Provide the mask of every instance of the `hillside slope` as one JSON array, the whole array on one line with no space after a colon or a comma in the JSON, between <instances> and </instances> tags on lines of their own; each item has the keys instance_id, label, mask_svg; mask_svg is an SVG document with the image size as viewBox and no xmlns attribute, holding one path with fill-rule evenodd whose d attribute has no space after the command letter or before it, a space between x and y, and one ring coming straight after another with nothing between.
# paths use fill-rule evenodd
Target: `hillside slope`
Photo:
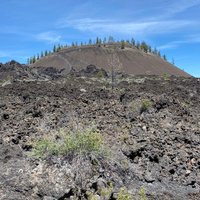
<instances>
[{"instance_id":1,"label":"hillside slope","mask_svg":"<svg viewBox=\"0 0 200 200\"><path fill-rule=\"evenodd\" d=\"M121 49L120 46L108 45L106 47L102 46L101 47L95 46L89 46L77 47L65 48L56 53L54 53L48 56L44 57L36 62L33 66L37 67L41 66L46 67L55 67L59 69L63 69L64 67L66 73L70 72L71 69L80 70L91 64L104 69L107 71L111 71L112 67L113 67L115 71L119 71L127 74L142 75L161 75L166 74L178 76L182 76L189 77L190 75L164 60L158 56L148 53L142 51L135 48L126 47L125 49Z\"/></svg>"}]
</instances>

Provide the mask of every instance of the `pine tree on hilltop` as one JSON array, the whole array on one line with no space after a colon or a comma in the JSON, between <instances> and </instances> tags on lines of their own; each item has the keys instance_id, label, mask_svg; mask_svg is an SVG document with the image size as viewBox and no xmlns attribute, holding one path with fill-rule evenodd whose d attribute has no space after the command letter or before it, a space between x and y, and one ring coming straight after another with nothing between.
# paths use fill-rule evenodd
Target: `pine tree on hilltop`
<instances>
[{"instance_id":1,"label":"pine tree on hilltop","mask_svg":"<svg viewBox=\"0 0 200 200\"><path fill-rule=\"evenodd\" d=\"M36 59L35 54L32 59L32 60L33 65L36 61Z\"/></svg>"},{"instance_id":2,"label":"pine tree on hilltop","mask_svg":"<svg viewBox=\"0 0 200 200\"><path fill-rule=\"evenodd\" d=\"M39 54L37 54L37 58L35 59L39 60L40 59Z\"/></svg>"},{"instance_id":3,"label":"pine tree on hilltop","mask_svg":"<svg viewBox=\"0 0 200 200\"><path fill-rule=\"evenodd\" d=\"M104 37L103 42L104 46L105 45L107 41L106 37Z\"/></svg>"},{"instance_id":4,"label":"pine tree on hilltop","mask_svg":"<svg viewBox=\"0 0 200 200\"><path fill-rule=\"evenodd\" d=\"M136 48L139 49L140 49L140 45L141 47L139 40L136 45Z\"/></svg>"},{"instance_id":5,"label":"pine tree on hilltop","mask_svg":"<svg viewBox=\"0 0 200 200\"><path fill-rule=\"evenodd\" d=\"M152 49L150 45L148 46L148 50L151 54L152 50Z\"/></svg>"},{"instance_id":6,"label":"pine tree on hilltop","mask_svg":"<svg viewBox=\"0 0 200 200\"><path fill-rule=\"evenodd\" d=\"M93 40L89 39L89 45L92 45L92 41Z\"/></svg>"},{"instance_id":7,"label":"pine tree on hilltop","mask_svg":"<svg viewBox=\"0 0 200 200\"><path fill-rule=\"evenodd\" d=\"M102 43L102 40L100 38L99 40L99 45L103 44Z\"/></svg>"},{"instance_id":8,"label":"pine tree on hilltop","mask_svg":"<svg viewBox=\"0 0 200 200\"><path fill-rule=\"evenodd\" d=\"M55 54L56 50L56 45L54 44L53 51Z\"/></svg>"},{"instance_id":9,"label":"pine tree on hilltop","mask_svg":"<svg viewBox=\"0 0 200 200\"><path fill-rule=\"evenodd\" d=\"M167 60L167 58L165 54L164 53L163 58L166 62Z\"/></svg>"},{"instance_id":10,"label":"pine tree on hilltop","mask_svg":"<svg viewBox=\"0 0 200 200\"><path fill-rule=\"evenodd\" d=\"M158 50L155 48L154 47L153 54L158 55Z\"/></svg>"},{"instance_id":11,"label":"pine tree on hilltop","mask_svg":"<svg viewBox=\"0 0 200 200\"><path fill-rule=\"evenodd\" d=\"M133 37L131 40L132 47L133 46L135 46L135 41Z\"/></svg>"},{"instance_id":12,"label":"pine tree on hilltop","mask_svg":"<svg viewBox=\"0 0 200 200\"><path fill-rule=\"evenodd\" d=\"M61 50L61 47L59 43L56 49L56 53L57 52Z\"/></svg>"},{"instance_id":13,"label":"pine tree on hilltop","mask_svg":"<svg viewBox=\"0 0 200 200\"><path fill-rule=\"evenodd\" d=\"M41 55L40 57L43 58L44 56L43 52L42 50Z\"/></svg>"},{"instance_id":14,"label":"pine tree on hilltop","mask_svg":"<svg viewBox=\"0 0 200 200\"><path fill-rule=\"evenodd\" d=\"M32 64L33 63L32 58L31 56L30 59L29 64Z\"/></svg>"},{"instance_id":15,"label":"pine tree on hilltop","mask_svg":"<svg viewBox=\"0 0 200 200\"><path fill-rule=\"evenodd\" d=\"M148 51L148 45L143 41L141 44L141 48L146 54Z\"/></svg>"},{"instance_id":16,"label":"pine tree on hilltop","mask_svg":"<svg viewBox=\"0 0 200 200\"><path fill-rule=\"evenodd\" d=\"M99 38L97 36L96 41L97 46L99 43Z\"/></svg>"},{"instance_id":17,"label":"pine tree on hilltop","mask_svg":"<svg viewBox=\"0 0 200 200\"><path fill-rule=\"evenodd\" d=\"M109 36L108 42L109 44L113 44L114 43L114 39L113 36Z\"/></svg>"},{"instance_id":18,"label":"pine tree on hilltop","mask_svg":"<svg viewBox=\"0 0 200 200\"><path fill-rule=\"evenodd\" d=\"M98 45L100 47L102 43L102 40L101 39L97 37L96 40L96 45Z\"/></svg>"},{"instance_id":19,"label":"pine tree on hilltop","mask_svg":"<svg viewBox=\"0 0 200 200\"><path fill-rule=\"evenodd\" d=\"M124 49L125 47L125 41L123 39L121 42L121 49Z\"/></svg>"},{"instance_id":20,"label":"pine tree on hilltop","mask_svg":"<svg viewBox=\"0 0 200 200\"><path fill-rule=\"evenodd\" d=\"M49 55L48 54L48 51L46 49L45 51L45 56Z\"/></svg>"}]
</instances>

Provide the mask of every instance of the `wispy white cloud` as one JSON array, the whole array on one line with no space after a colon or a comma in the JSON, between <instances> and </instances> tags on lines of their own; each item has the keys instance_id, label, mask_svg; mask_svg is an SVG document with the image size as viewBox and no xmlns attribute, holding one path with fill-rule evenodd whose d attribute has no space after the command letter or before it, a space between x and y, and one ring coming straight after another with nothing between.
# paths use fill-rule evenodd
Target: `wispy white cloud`
<instances>
[{"instance_id":1,"label":"wispy white cloud","mask_svg":"<svg viewBox=\"0 0 200 200\"><path fill-rule=\"evenodd\" d=\"M55 43L60 42L61 39L61 35L59 35L53 32L43 32L38 34L34 37L38 40L45 41L49 43Z\"/></svg>"},{"instance_id":2,"label":"wispy white cloud","mask_svg":"<svg viewBox=\"0 0 200 200\"><path fill-rule=\"evenodd\" d=\"M181 44L189 44L196 43L200 43L200 35L196 34L197 35L191 35L186 38L182 40L178 40L170 42L166 44L162 45L158 47L159 50L172 49L179 47Z\"/></svg>"},{"instance_id":3,"label":"wispy white cloud","mask_svg":"<svg viewBox=\"0 0 200 200\"><path fill-rule=\"evenodd\" d=\"M200 43L200 34L193 34L189 36L187 40L191 43Z\"/></svg>"},{"instance_id":4,"label":"wispy white cloud","mask_svg":"<svg viewBox=\"0 0 200 200\"><path fill-rule=\"evenodd\" d=\"M89 31L97 33L100 31L103 33L117 33L128 34L132 34L134 33L135 35L140 34L140 35L159 34L171 32L181 29L181 28L190 27L197 24L197 22L195 22L187 20L167 20L155 21L129 22L125 22L109 20L95 19L88 18L85 18L81 19L69 19L63 20L58 23L58 28L73 28L84 32Z\"/></svg>"},{"instance_id":5,"label":"wispy white cloud","mask_svg":"<svg viewBox=\"0 0 200 200\"><path fill-rule=\"evenodd\" d=\"M172 42L173 43L170 43L159 46L158 47L159 50L172 49L176 48L178 45Z\"/></svg>"},{"instance_id":6,"label":"wispy white cloud","mask_svg":"<svg viewBox=\"0 0 200 200\"><path fill-rule=\"evenodd\" d=\"M200 0L181 0L177 1L174 1L174 3L170 3L169 1L167 9L167 14L170 15L177 14L185 11L192 7L199 5L200 5Z\"/></svg>"},{"instance_id":7,"label":"wispy white cloud","mask_svg":"<svg viewBox=\"0 0 200 200\"><path fill-rule=\"evenodd\" d=\"M152 6L155 10L148 18L152 20L165 20L173 18L173 19L176 18L177 15L181 13L188 12L188 10L195 6L200 6L200 0L181 0L177 1L167 0L166 1L162 1L156 4L155 3L152 3ZM143 17L142 15L141 17ZM151 6L150 7L151 9ZM145 18L145 15L144 16Z\"/></svg>"}]
</instances>

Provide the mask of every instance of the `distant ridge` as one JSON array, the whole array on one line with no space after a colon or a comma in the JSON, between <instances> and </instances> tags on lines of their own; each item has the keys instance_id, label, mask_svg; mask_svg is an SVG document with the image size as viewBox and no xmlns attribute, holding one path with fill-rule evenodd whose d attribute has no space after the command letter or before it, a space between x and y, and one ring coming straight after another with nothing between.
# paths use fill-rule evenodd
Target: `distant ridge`
<instances>
[{"instance_id":1,"label":"distant ridge","mask_svg":"<svg viewBox=\"0 0 200 200\"><path fill-rule=\"evenodd\" d=\"M114 68L114 71L122 72L127 74L136 75L164 75L164 74L177 76L190 77L191 75L187 73L166 61L160 57L151 53L146 53L143 51L139 50L135 47L128 47L128 46L123 49L120 48L120 45L103 45L99 46L95 45L89 46L84 46L65 48L62 49L57 52L51 54L40 59L30 66L37 67L53 67L57 69L64 69L65 72L68 73L73 69L77 70L77 71L87 67L89 65L95 65L96 67L105 69L106 71L110 71Z\"/></svg>"}]
</instances>

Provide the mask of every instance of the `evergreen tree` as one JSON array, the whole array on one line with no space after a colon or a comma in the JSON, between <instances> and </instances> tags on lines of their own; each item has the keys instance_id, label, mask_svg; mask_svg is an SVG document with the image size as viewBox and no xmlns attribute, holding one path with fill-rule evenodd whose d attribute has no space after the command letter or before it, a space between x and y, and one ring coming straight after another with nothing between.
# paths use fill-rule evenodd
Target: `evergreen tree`
<instances>
[{"instance_id":1,"label":"evergreen tree","mask_svg":"<svg viewBox=\"0 0 200 200\"><path fill-rule=\"evenodd\" d=\"M99 43L99 38L97 36L96 41L96 45L100 44Z\"/></svg>"},{"instance_id":2,"label":"evergreen tree","mask_svg":"<svg viewBox=\"0 0 200 200\"><path fill-rule=\"evenodd\" d=\"M54 44L53 51L55 54L56 50L56 45Z\"/></svg>"},{"instance_id":3,"label":"evergreen tree","mask_svg":"<svg viewBox=\"0 0 200 200\"><path fill-rule=\"evenodd\" d=\"M155 48L154 47L153 54L158 55L158 50Z\"/></svg>"},{"instance_id":4,"label":"evergreen tree","mask_svg":"<svg viewBox=\"0 0 200 200\"><path fill-rule=\"evenodd\" d=\"M109 36L108 42L109 44L113 44L114 43L114 39L113 36Z\"/></svg>"},{"instance_id":5,"label":"evergreen tree","mask_svg":"<svg viewBox=\"0 0 200 200\"><path fill-rule=\"evenodd\" d=\"M37 60L41 59L40 58L38 53L37 56Z\"/></svg>"},{"instance_id":6,"label":"evergreen tree","mask_svg":"<svg viewBox=\"0 0 200 200\"><path fill-rule=\"evenodd\" d=\"M92 41L93 40L89 39L89 45L92 45Z\"/></svg>"},{"instance_id":7,"label":"evergreen tree","mask_svg":"<svg viewBox=\"0 0 200 200\"><path fill-rule=\"evenodd\" d=\"M148 45L143 41L141 44L141 48L146 54L148 51Z\"/></svg>"},{"instance_id":8,"label":"evergreen tree","mask_svg":"<svg viewBox=\"0 0 200 200\"><path fill-rule=\"evenodd\" d=\"M48 56L48 52L49 51L45 50L45 56Z\"/></svg>"},{"instance_id":9,"label":"evergreen tree","mask_svg":"<svg viewBox=\"0 0 200 200\"><path fill-rule=\"evenodd\" d=\"M33 65L36 61L36 59L35 54L32 59L32 60Z\"/></svg>"},{"instance_id":10,"label":"evergreen tree","mask_svg":"<svg viewBox=\"0 0 200 200\"><path fill-rule=\"evenodd\" d=\"M30 58L28 58L27 61L27 65L31 64L30 63Z\"/></svg>"},{"instance_id":11,"label":"evergreen tree","mask_svg":"<svg viewBox=\"0 0 200 200\"><path fill-rule=\"evenodd\" d=\"M164 53L163 58L166 62L167 60L167 58L165 54Z\"/></svg>"},{"instance_id":12,"label":"evergreen tree","mask_svg":"<svg viewBox=\"0 0 200 200\"><path fill-rule=\"evenodd\" d=\"M102 43L102 39L99 39L99 45L103 44Z\"/></svg>"},{"instance_id":13,"label":"evergreen tree","mask_svg":"<svg viewBox=\"0 0 200 200\"><path fill-rule=\"evenodd\" d=\"M125 47L125 41L123 39L121 42L121 49L124 49Z\"/></svg>"},{"instance_id":14,"label":"evergreen tree","mask_svg":"<svg viewBox=\"0 0 200 200\"><path fill-rule=\"evenodd\" d=\"M100 47L102 43L102 40L101 39L97 37L96 40L96 45L98 45Z\"/></svg>"},{"instance_id":15,"label":"evergreen tree","mask_svg":"<svg viewBox=\"0 0 200 200\"><path fill-rule=\"evenodd\" d=\"M103 42L104 46L105 45L107 41L106 37L104 37Z\"/></svg>"},{"instance_id":16,"label":"evergreen tree","mask_svg":"<svg viewBox=\"0 0 200 200\"><path fill-rule=\"evenodd\" d=\"M135 41L133 37L131 40L132 47L133 46L135 46Z\"/></svg>"},{"instance_id":17,"label":"evergreen tree","mask_svg":"<svg viewBox=\"0 0 200 200\"><path fill-rule=\"evenodd\" d=\"M43 50L41 53L41 58L43 58L44 57Z\"/></svg>"},{"instance_id":18,"label":"evergreen tree","mask_svg":"<svg viewBox=\"0 0 200 200\"><path fill-rule=\"evenodd\" d=\"M33 60L31 56L30 59L29 63L32 64L33 62Z\"/></svg>"},{"instance_id":19,"label":"evergreen tree","mask_svg":"<svg viewBox=\"0 0 200 200\"><path fill-rule=\"evenodd\" d=\"M136 45L136 48L139 49L140 49L140 42L138 41Z\"/></svg>"},{"instance_id":20,"label":"evergreen tree","mask_svg":"<svg viewBox=\"0 0 200 200\"><path fill-rule=\"evenodd\" d=\"M148 50L151 54L152 50L152 49L150 45L148 46Z\"/></svg>"},{"instance_id":21,"label":"evergreen tree","mask_svg":"<svg viewBox=\"0 0 200 200\"><path fill-rule=\"evenodd\" d=\"M60 51L61 47L59 43L56 49L56 52Z\"/></svg>"}]
</instances>

